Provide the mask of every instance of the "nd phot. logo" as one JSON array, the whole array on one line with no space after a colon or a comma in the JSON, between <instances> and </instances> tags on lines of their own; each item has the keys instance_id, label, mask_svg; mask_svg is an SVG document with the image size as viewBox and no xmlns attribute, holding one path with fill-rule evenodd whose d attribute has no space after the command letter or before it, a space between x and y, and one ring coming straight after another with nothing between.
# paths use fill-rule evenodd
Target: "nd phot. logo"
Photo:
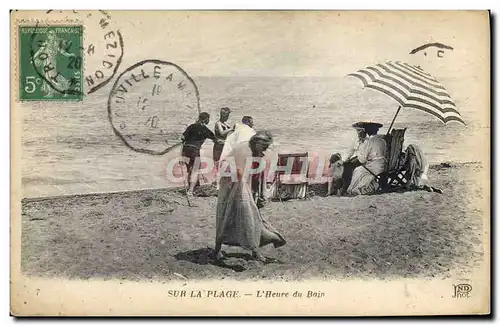
<instances>
[{"instance_id":1,"label":"nd phot. logo","mask_svg":"<svg viewBox=\"0 0 500 326\"><path fill-rule=\"evenodd\" d=\"M453 285L454 289L454 295L451 297L454 298L469 298L472 290L472 286L469 284L460 284L456 285Z\"/></svg>"}]
</instances>

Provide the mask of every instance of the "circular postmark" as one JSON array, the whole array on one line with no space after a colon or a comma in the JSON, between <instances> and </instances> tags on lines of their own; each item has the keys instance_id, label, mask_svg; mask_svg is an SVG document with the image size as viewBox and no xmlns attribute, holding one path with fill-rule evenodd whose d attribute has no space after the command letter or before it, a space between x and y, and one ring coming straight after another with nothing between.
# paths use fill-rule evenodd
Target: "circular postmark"
<instances>
[{"instance_id":1,"label":"circular postmark","mask_svg":"<svg viewBox=\"0 0 500 326\"><path fill-rule=\"evenodd\" d=\"M108 117L115 133L121 138L128 147L138 152L156 155L163 155L180 144L180 139L186 125L186 121L194 121L200 112L199 101L199 93L196 85L192 78L180 67L175 64L160 60L144 60L133 65L118 76L111 90L108 100Z\"/></svg>"},{"instance_id":2,"label":"circular postmark","mask_svg":"<svg viewBox=\"0 0 500 326\"><path fill-rule=\"evenodd\" d=\"M85 94L91 94L106 85L115 75L121 63L123 55L123 38L119 30L113 27L112 19L110 14L102 10L89 12L81 11L65 12L64 19L59 19L62 12L47 12L47 20L42 22L39 21L29 29L31 33L29 43L30 62L35 73L34 80L40 80L40 96L47 98L56 98L81 97Z\"/></svg>"}]
</instances>

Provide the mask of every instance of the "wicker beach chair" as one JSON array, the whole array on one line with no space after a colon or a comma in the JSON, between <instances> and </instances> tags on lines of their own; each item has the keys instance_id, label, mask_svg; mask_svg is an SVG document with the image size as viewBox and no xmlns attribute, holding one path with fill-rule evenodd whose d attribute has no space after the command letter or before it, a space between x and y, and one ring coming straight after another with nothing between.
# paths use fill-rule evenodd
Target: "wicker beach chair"
<instances>
[{"instance_id":1,"label":"wicker beach chair","mask_svg":"<svg viewBox=\"0 0 500 326\"><path fill-rule=\"evenodd\" d=\"M293 189L288 197L304 199L308 197L308 190L309 186L308 177L309 169L308 152L303 153L283 154L278 154L278 159L277 163L278 171L275 172L274 179L274 193L272 197L282 199L281 190L286 186ZM287 165L289 158L293 158L293 163L291 167L291 171L282 171Z\"/></svg>"},{"instance_id":2,"label":"wicker beach chair","mask_svg":"<svg viewBox=\"0 0 500 326\"><path fill-rule=\"evenodd\" d=\"M408 180L405 179L405 171L402 169L400 157L403 152L403 146L405 133L407 128L403 129L393 129L390 134L385 135L385 139L387 144L387 166L385 171L378 176L379 184L379 190L389 190L407 185Z\"/></svg>"}]
</instances>

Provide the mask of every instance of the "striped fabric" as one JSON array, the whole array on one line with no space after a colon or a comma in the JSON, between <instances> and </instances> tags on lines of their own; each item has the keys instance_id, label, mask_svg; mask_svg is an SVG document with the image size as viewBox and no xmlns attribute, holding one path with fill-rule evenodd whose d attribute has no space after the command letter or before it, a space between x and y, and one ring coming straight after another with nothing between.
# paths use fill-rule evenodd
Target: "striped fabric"
<instances>
[{"instance_id":1,"label":"striped fabric","mask_svg":"<svg viewBox=\"0 0 500 326\"><path fill-rule=\"evenodd\" d=\"M361 80L365 87L371 88L384 93L396 100L404 108L412 108L421 110L433 115L441 120L445 124L451 121L456 121L465 124L445 88L434 78L420 68L403 62L396 61L367 67L349 75L357 78Z\"/></svg>"}]
</instances>

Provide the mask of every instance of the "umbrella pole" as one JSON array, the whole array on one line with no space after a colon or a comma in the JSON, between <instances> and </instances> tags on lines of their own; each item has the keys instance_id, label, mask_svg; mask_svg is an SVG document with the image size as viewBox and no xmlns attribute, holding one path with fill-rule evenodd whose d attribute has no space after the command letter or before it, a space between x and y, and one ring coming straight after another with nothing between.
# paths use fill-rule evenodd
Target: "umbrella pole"
<instances>
[{"instance_id":1,"label":"umbrella pole","mask_svg":"<svg viewBox=\"0 0 500 326\"><path fill-rule=\"evenodd\" d=\"M399 106L397 111L394 117L393 118L389 128L387 132L387 135L389 135L391 130L396 118L399 113L401 109L401 106Z\"/></svg>"}]
</instances>

